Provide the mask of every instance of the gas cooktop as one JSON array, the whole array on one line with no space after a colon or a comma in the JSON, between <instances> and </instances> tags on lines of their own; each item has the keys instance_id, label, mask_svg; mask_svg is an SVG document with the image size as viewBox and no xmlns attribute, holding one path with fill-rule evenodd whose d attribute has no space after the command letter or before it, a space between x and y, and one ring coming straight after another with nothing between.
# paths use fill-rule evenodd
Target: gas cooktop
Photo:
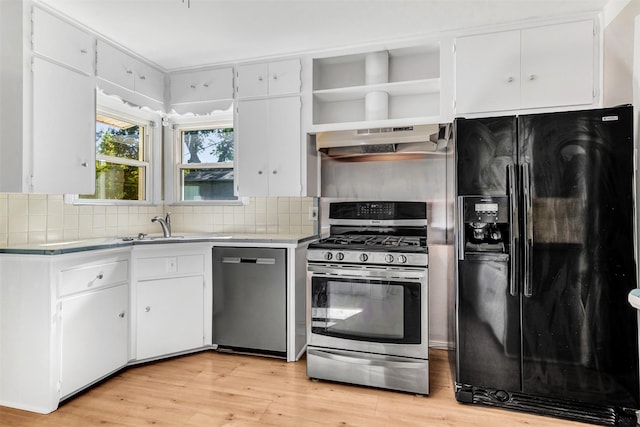
<instances>
[{"instance_id":1,"label":"gas cooktop","mask_svg":"<svg viewBox=\"0 0 640 427\"><path fill-rule=\"evenodd\" d=\"M376 235L345 234L347 235L332 235L311 245L317 248L344 250L390 251L413 252L427 252L426 237L416 236Z\"/></svg>"},{"instance_id":2,"label":"gas cooktop","mask_svg":"<svg viewBox=\"0 0 640 427\"><path fill-rule=\"evenodd\" d=\"M316 262L365 265L370 264L400 266L427 266L428 260L426 204L421 202L342 202L331 204L329 218L331 227L329 236L309 245L306 258L310 262Z\"/></svg>"}]
</instances>

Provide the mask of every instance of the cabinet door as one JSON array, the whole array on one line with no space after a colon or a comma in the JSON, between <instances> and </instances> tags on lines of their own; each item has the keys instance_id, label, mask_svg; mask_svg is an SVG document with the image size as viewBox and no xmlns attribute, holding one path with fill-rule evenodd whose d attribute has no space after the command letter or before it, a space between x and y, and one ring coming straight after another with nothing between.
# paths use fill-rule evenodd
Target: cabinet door
<instances>
[{"instance_id":1,"label":"cabinet door","mask_svg":"<svg viewBox=\"0 0 640 427\"><path fill-rule=\"evenodd\" d=\"M521 60L522 68L522 108L589 104L593 103L594 73L594 45L593 20L582 21L523 30L521 38L522 54Z\"/></svg>"},{"instance_id":2,"label":"cabinet door","mask_svg":"<svg viewBox=\"0 0 640 427\"><path fill-rule=\"evenodd\" d=\"M39 58L33 59L33 145L32 149L33 167L33 193L62 193L93 194L95 190L95 86L94 78L65 68Z\"/></svg>"},{"instance_id":3,"label":"cabinet door","mask_svg":"<svg viewBox=\"0 0 640 427\"><path fill-rule=\"evenodd\" d=\"M98 40L97 47L97 76L105 80L129 90L134 90L134 59L125 53L107 43Z\"/></svg>"},{"instance_id":4,"label":"cabinet door","mask_svg":"<svg viewBox=\"0 0 640 427\"><path fill-rule=\"evenodd\" d=\"M128 285L122 285L61 300L62 343L61 362L61 398L82 388L124 366L127 362L128 328Z\"/></svg>"},{"instance_id":5,"label":"cabinet door","mask_svg":"<svg viewBox=\"0 0 640 427\"><path fill-rule=\"evenodd\" d=\"M300 92L301 86L301 79L300 75L301 71L301 67L300 60L296 59L294 60L280 61L269 64L269 72L268 95L273 95L296 94Z\"/></svg>"},{"instance_id":6,"label":"cabinet door","mask_svg":"<svg viewBox=\"0 0 640 427\"><path fill-rule=\"evenodd\" d=\"M93 74L95 55L95 41L90 35L71 25L35 7L33 13L33 50L37 53L67 65L88 74Z\"/></svg>"},{"instance_id":7,"label":"cabinet door","mask_svg":"<svg viewBox=\"0 0 640 427\"><path fill-rule=\"evenodd\" d=\"M141 62L136 63L134 73L134 90L139 93L157 101L164 102L164 74L158 70L148 65Z\"/></svg>"},{"instance_id":8,"label":"cabinet door","mask_svg":"<svg viewBox=\"0 0 640 427\"><path fill-rule=\"evenodd\" d=\"M204 302L203 298L204 290L204 277L196 276L137 282L136 304L137 336L137 360L165 355L202 347L204 342Z\"/></svg>"},{"instance_id":9,"label":"cabinet door","mask_svg":"<svg viewBox=\"0 0 640 427\"><path fill-rule=\"evenodd\" d=\"M456 38L456 113L484 112L517 109L520 105L520 30Z\"/></svg>"},{"instance_id":10,"label":"cabinet door","mask_svg":"<svg viewBox=\"0 0 640 427\"><path fill-rule=\"evenodd\" d=\"M237 162L238 176L238 194L245 196L267 196L269 192L268 180L269 168L269 150L268 101L264 100L238 101L237 139L238 138L237 146L238 158Z\"/></svg>"},{"instance_id":11,"label":"cabinet door","mask_svg":"<svg viewBox=\"0 0 640 427\"><path fill-rule=\"evenodd\" d=\"M272 98L268 102L268 124L269 140L267 156L269 160L269 168L268 172L269 182L269 196L298 196L301 192L301 161L300 157L301 149L301 134L300 113L301 105L299 97Z\"/></svg>"},{"instance_id":12,"label":"cabinet door","mask_svg":"<svg viewBox=\"0 0 640 427\"><path fill-rule=\"evenodd\" d=\"M232 68L219 69L199 71L195 72L177 73L171 75L171 104L178 104L192 102L200 102L227 99L233 99L233 72Z\"/></svg>"},{"instance_id":13,"label":"cabinet door","mask_svg":"<svg viewBox=\"0 0 640 427\"><path fill-rule=\"evenodd\" d=\"M268 93L269 75L268 64L252 64L250 65L243 65L238 67L237 76L237 96L241 98L249 97L266 96Z\"/></svg>"}]
</instances>

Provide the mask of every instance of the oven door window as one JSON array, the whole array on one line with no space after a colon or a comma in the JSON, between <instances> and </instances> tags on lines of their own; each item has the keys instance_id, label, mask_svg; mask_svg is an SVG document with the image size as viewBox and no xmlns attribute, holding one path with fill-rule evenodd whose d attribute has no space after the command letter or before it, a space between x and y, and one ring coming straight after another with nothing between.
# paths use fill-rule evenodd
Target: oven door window
<instances>
[{"instance_id":1,"label":"oven door window","mask_svg":"<svg viewBox=\"0 0 640 427\"><path fill-rule=\"evenodd\" d=\"M382 343L419 344L421 333L421 294L420 283L366 279L334 278L312 276L312 333L338 338Z\"/></svg>"}]
</instances>

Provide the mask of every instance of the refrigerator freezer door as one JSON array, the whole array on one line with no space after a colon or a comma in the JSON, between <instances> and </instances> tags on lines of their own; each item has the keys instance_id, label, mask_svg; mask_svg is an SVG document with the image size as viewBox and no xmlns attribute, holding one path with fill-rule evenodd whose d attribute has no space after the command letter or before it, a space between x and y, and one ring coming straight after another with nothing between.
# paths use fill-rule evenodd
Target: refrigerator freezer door
<instances>
[{"instance_id":1,"label":"refrigerator freezer door","mask_svg":"<svg viewBox=\"0 0 640 427\"><path fill-rule=\"evenodd\" d=\"M456 155L457 181L457 196L480 195L502 196L508 194L508 166L514 164L517 158L516 153L516 140L517 136L516 121L515 116L480 119L457 119L455 125L457 151Z\"/></svg>"},{"instance_id":2,"label":"refrigerator freezer door","mask_svg":"<svg viewBox=\"0 0 640 427\"><path fill-rule=\"evenodd\" d=\"M522 300L523 393L629 408L639 408L638 336L637 313L627 303L627 295L636 285L633 235L634 231L632 107L620 107L615 109L532 115L519 117L519 163L529 168L530 176L529 203L522 215L529 219L526 241L531 247L523 264L531 266L530 285Z\"/></svg>"},{"instance_id":3,"label":"refrigerator freezer door","mask_svg":"<svg viewBox=\"0 0 640 427\"><path fill-rule=\"evenodd\" d=\"M505 254L484 254L480 255L468 254L458 265L458 304L457 379L459 383L501 390L520 390L520 343L519 298L511 296L509 277L509 256Z\"/></svg>"}]
</instances>

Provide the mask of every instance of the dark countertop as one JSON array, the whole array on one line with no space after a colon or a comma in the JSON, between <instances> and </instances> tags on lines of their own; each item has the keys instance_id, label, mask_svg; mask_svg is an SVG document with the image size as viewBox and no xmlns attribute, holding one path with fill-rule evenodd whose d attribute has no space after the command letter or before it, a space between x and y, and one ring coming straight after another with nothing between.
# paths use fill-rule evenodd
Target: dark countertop
<instances>
[{"instance_id":1,"label":"dark countertop","mask_svg":"<svg viewBox=\"0 0 640 427\"><path fill-rule=\"evenodd\" d=\"M203 242L219 243L227 246L234 243L243 244L251 243L260 244L287 245L298 245L316 239L316 235L280 234L256 234L234 233L227 234L215 233L185 233L175 232L173 237L165 238L160 235L147 235L142 241L136 237L110 237L90 239L80 239L65 241L45 243L34 243L30 244L0 247L0 254L54 255L95 250L119 248L140 245L146 245L180 243Z\"/></svg>"}]
</instances>

